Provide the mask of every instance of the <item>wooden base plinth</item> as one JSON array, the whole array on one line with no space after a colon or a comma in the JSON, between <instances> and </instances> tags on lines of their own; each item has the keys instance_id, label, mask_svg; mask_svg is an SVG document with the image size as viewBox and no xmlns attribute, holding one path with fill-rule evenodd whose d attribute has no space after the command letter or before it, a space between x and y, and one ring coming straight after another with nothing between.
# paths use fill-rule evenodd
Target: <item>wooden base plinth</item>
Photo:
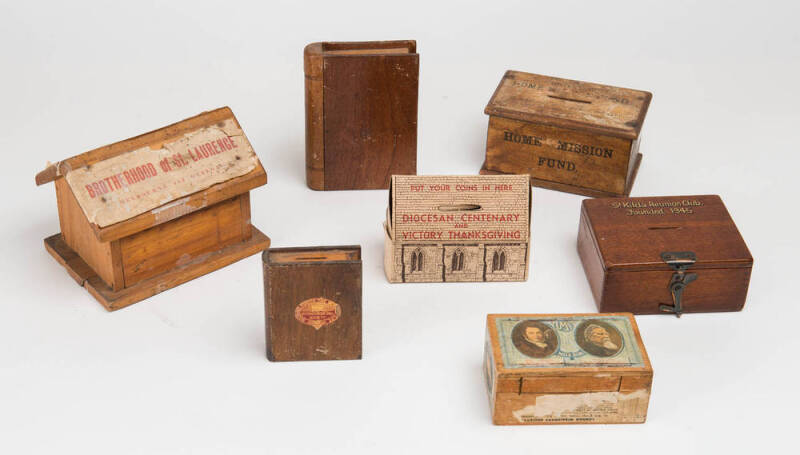
<instances>
[{"instance_id":1,"label":"wooden base plinth","mask_svg":"<svg viewBox=\"0 0 800 455\"><path fill-rule=\"evenodd\" d=\"M637 153L630 179L623 194L614 193L552 181L539 179L531 176L531 185L537 187L576 194L592 197L625 197L629 196L633 185L637 176L642 157L642 153ZM504 175L509 173L488 169L485 160L479 172L482 175Z\"/></svg>"},{"instance_id":2,"label":"wooden base plinth","mask_svg":"<svg viewBox=\"0 0 800 455\"><path fill-rule=\"evenodd\" d=\"M190 262L116 292L111 289L78 254L65 243L61 234L59 233L44 239L45 248L67 271L78 284L85 287L108 311L117 310L172 288L266 249L270 244L270 238L252 226L252 237L244 242L228 246L217 251L201 255Z\"/></svg>"}]
</instances>

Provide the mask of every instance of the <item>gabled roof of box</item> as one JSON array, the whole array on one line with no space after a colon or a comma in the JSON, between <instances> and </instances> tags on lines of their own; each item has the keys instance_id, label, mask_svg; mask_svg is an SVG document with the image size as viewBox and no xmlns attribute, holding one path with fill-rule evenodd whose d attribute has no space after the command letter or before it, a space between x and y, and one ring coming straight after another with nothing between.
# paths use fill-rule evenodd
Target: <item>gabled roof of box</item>
<instances>
[{"instance_id":1,"label":"gabled roof of box","mask_svg":"<svg viewBox=\"0 0 800 455\"><path fill-rule=\"evenodd\" d=\"M72 191L100 241L110 241L136 233L246 192L267 182L266 174L234 115L228 107L223 107L135 137L83 153L50 165L36 176L36 184L40 185L62 178L68 183L66 187Z\"/></svg>"}]
</instances>

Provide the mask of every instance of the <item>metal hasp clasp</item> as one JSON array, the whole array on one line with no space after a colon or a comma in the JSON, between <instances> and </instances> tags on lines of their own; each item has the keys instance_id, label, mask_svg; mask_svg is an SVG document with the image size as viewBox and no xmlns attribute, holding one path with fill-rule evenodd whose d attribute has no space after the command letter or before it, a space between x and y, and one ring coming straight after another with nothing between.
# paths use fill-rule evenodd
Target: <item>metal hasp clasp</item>
<instances>
[{"instance_id":1,"label":"metal hasp clasp","mask_svg":"<svg viewBox=\"0 0 800 455\"><path fill-rule=\"evenodd\" d=\"M696 257L695 252L685 251L683 252L665 252L661 253L661 258L666 263L675 271L672 276L668 286L671 292L673 299L673 306L660 304L659 309L664 312L673 313L679 318L683 312L682 305L682 295L684 290L687 285L697 279L697 273L686 273L686 270L696 262Z\"/></svg>"}]
</instances>

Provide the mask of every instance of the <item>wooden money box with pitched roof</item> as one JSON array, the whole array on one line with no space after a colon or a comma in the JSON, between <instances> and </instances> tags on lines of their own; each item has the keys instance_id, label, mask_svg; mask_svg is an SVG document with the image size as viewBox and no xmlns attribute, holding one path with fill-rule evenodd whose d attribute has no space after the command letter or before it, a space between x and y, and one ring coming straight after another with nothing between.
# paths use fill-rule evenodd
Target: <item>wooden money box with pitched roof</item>
<instances>
[{"instance_id":1,"label":"wooden money box with pitched roof","mask_svg":"<svg viewBox=\"0 0 800 455\"><path fill-rule=\"evenodd\" d=\"M54 182L56 191L61 232L45 239L45 248L79 284L85 287L109 311L119 309L222 267L267 248L271 240L250 224L250 204L249 191L266 183L267 175L232 111L225 106L145 134L72 157L49 166L35 177L37 185Z\"/></svg>"}]
</instances>

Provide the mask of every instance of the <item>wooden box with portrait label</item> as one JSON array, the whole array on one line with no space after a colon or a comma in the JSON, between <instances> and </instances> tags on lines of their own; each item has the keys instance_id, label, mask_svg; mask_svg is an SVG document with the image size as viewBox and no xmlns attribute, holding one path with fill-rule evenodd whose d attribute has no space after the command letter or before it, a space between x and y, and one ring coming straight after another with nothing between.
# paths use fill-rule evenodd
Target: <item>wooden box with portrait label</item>
<instances>
[{"instance_id":1,"label":"wooden box with portrait label","mask_svg":"<svg viewBox=\"0 0 800 455\"><path fill-rule=\"evenodd\" d=\"M250 224L250 190L266 184L267 176L252 147L231 110L223 107L139 136L90 151L50 165L36 176L37 186L54 181L61 232L45 239L45 248L79 284L83 286L109 311L127 306L256 253L269 246L270 239Z\"/></svg>"},{"instance_id":2,"label":"wooden box with portrait label","mask_svg":"<svg viewBox=\"0 0 800 455\"><path fill-rule=\"evenodd\" d=\"M385 242L384 269L388 280L393 283L433 282L523 281L527 279L530 250L530 213L531 195L528 175L484 176L396 176L392 177L386 221L384 225Z\"/></svg>"},{"instance_id":3,"label":"wooden box with portrait label","mask_svg":"<svg viewBox=\"0 0 800 455\"><path fill-rule=\"evenodd\" d=\"M594 299L600 312L627 311L637 314L680 314L688 312L740 311L745 303L753 262L750 252L720 197L715 195L690 196L586 199L582 202L577 247Z\"/></svg>"},{"instance_id":4,"label":"wooden box with portrait label","mask_svg":"<svg viewBox=\"0 0 800 455\"><path fill-rule=\"evenodd\" d=\"M489 117L485 162L481 170L482 174L510 173L531 175L531 183L535 186L596 197L629 195L636 176L642 155L638 151L641 138L640 133L652 95L647 92L507 70L485 110Z\"/></svg>"},{"instance_id":5,"label":"wooden box with portrait label","mask_svg":"<svg viewBox=\"0 0 800 455\"><path fill-rule=\"evenodd\" d=\"M328 247L276 248L267 250L262 254L263 261L267 356L270 361L329 360L345 360L360 359L362 355L362 267L360 246L332 246Z\"/></svg>"},{"instance_id":6,"label":"wooden box with portrait label","mask_svg":"<svg viewBox=\"0 0 800 455\"><path fill-rule=\"evenodd\" d=\"M417 158L417 122L419 59L415 40L397 41L345 42L325 42L308 44L304 51L306 134L306 184L313 190L339 190L388 189L391 174L415 174Z\"/></svg>"},{"instance_id":7,"label":"wooden box with portrait label","mask_svg":"<svg viewBox=\"0 0 800 455\"><path fill-rule=\"evenodd\" d=\"M552 424L590 424L643 423L647 415L653 372L634 317L629 313L595 314L488 314L484 359L484 370L493 422L498 425Z\"/></svg>"}]
</instances>

